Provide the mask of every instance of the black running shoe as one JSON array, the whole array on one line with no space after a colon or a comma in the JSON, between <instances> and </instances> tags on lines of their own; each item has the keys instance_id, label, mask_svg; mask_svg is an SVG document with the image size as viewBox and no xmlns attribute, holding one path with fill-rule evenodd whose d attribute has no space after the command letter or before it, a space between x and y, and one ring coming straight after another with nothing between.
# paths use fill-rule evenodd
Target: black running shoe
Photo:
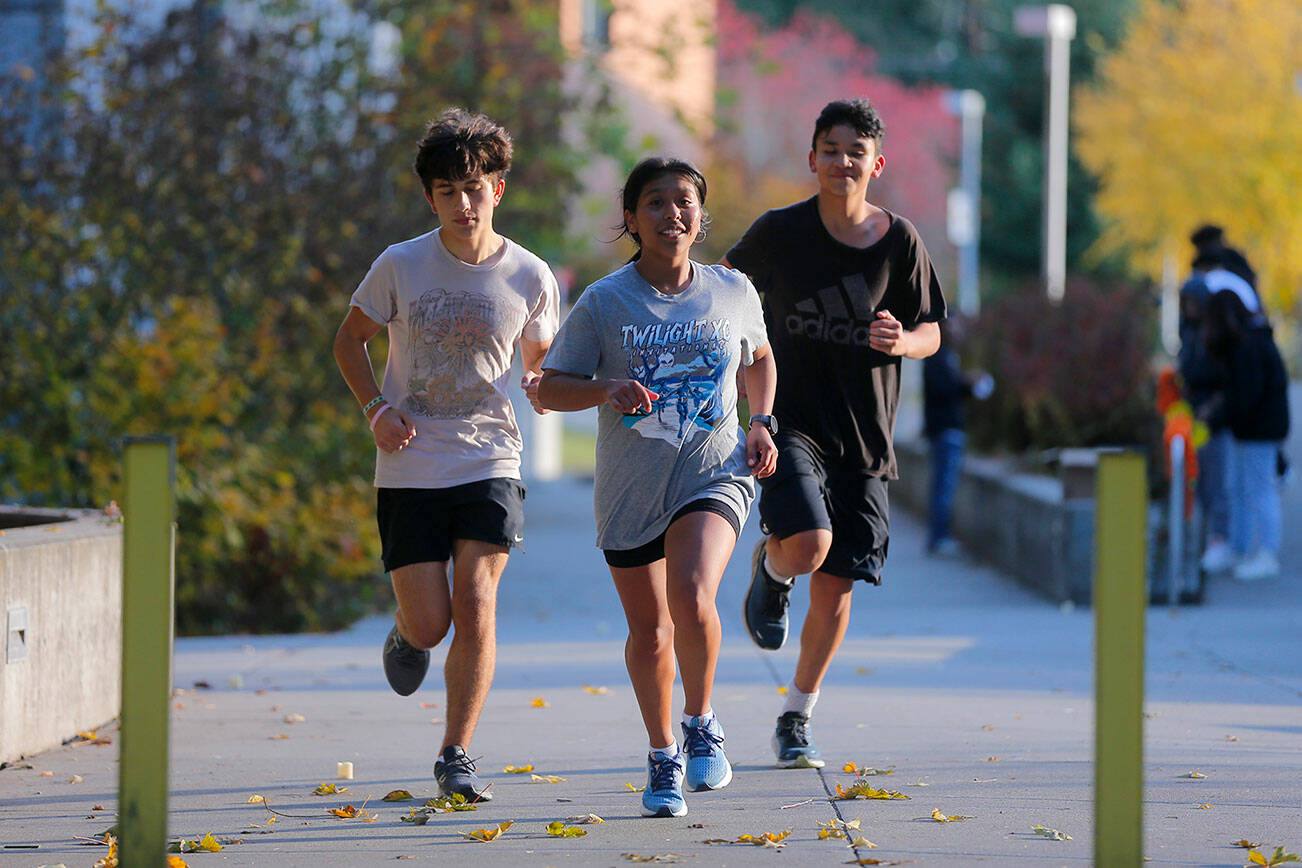
<instances>
[{"instance_id":1,"label":"black running shoe","mask_svg":"<svg viewBox=\"0 0 1302 868\"><path fill-rule=\"evenodd\" d=\"M772 741L779 768L823 768L825 763L810 737L808 716L794 710L780 715Z\"/></svg>"},{"instance_id":2,"label":"black running shoe","mask_svg":"<svg viewBox=\"0 0 1302 868\"><path fill-rule=\"evenodd\" d=\"M474 762L459 745L449 745L444 750L440 759L435 762L434 775L442 796L460 795L468 802L486 802L492 800L492 794L488 787L482 786L475 773L476 767Z\"/></svg>"},{"instance_id":3,"label":"black running shoe","mask_svg":"<svg viewBox=\"0 0 1302 868\"><path fill-rule=\"evenodd\" d=\"M428 670L430 662L430 654L428 650L417 649L403 638L395 625L388 634L383 649L383 666L386 677L393 690L401 696L411 695L419 688Z\"/></svg>"},{"instance_id":4,"label":"black running shoe","mask_svg":"<svg viewBox=\"0 0 1302 868\"><path fill-rule=\"evenodd\" d=\"M758 543L752 556L752 580L744 602L743 615L750 636L761 649L778 650L785 644L788 632L788 610L791 589L795 583L784 585L772 579L764 568L763 564L767 537L763 537Z\"/></svg>"}]
</instances>

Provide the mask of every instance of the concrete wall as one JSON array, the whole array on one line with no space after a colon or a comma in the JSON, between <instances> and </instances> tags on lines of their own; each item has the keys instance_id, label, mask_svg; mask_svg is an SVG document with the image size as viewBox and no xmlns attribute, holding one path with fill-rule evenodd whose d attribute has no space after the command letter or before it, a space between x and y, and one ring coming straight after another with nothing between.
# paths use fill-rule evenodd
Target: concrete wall
<instances>
[{"instance_id":1,"label":"concrete wall","mask_svg":"<svg viewBox=\"0 0 1302 868\"><path fill-rule=\"evenodd\" d=\"M6 633L0 656L0 763L51 748L80 732L100 726L116 717L120 712L122 585L122 525L105 522L97 512L0 507L0 609L0 623ZM53 519L53 523L15 527L19 515ZM25 628L11 635L10 628L25 609Z\"/></svg>"}]
</instances>

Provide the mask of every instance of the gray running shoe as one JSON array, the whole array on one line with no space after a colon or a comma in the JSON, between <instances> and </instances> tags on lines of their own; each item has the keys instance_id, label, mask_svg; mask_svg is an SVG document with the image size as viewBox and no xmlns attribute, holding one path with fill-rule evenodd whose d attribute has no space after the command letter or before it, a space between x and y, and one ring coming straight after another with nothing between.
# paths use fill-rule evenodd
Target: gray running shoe
<instances>
[{"instance_id":1,"label":"gray running shoe","mask_svg":"<svg viewBox=\"0 0 1302 868\"><path fill-rule=\"evenodd\" d=\"M475 773L476 769L475 763L459 745L449 745L444 750L440 759L435 762L434 775L442 796L461 795L468 803L492 801L491 790L481 784Z\"/></svg>"},{"instance_id":2,"label":"gray running shoe","mask_svg":"<svg viewBox=\"0 0 1302 868\"><path fill-rule=\"evenodd\" d=\"M823 768L825 763L810 737L808 716L795 711L789 711L779 716L772 744L779 768Z\"/></svg>"},{"instance_id":3,"label":"gray running shoe","mask_svg":"<svg viewBox=\"0 0 1302 868\"><path fill-rule=\"evenodd\" d=\"M392 689L401 696L411 695L419 688L428 670L430 662L430 651L415 648L402 637L395 624L387 636L382 653L384 673Z\"/></svg>"},{"instance_id":4,"label":"gray running shoe","mask_svg":"<svg viewBox=\"0 0 1302 868\"><path fill-rule=\"evenodd\" d=\"M745 599L743 613L748 632L755 643L762 649L777 650L784 645L788 632L788 610L794 580L789 584L785 585L773 580L764 568L763 563L767 537L763 537L757 545L752 556L752 580Z\"/></svg>"}]
</instances>

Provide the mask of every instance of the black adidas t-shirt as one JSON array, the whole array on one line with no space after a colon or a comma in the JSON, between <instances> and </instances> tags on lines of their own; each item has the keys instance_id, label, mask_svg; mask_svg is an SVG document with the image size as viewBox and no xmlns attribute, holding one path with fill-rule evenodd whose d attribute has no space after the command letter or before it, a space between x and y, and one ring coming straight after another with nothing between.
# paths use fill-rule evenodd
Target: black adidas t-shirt
<instances>
[{"instance_id":1,"label":"black adidas t-shirt","mask_svg":"<svg viewBox=\"0 0 1302 868\"><path fill-rule=\"evenodd\" d=\"M866 249L853 248L834 239L822 223L815 198L762 214L726 256L729 263L749 276L761 294L768 335L779 373L774 412L781 428L803 435L816 449L827 465L848 471L893 478L897 475L892 439L899 397L900 359L869 348L868 332L877 311L888 310L907 329L946 318L946 307L939 281L920 236L909 220L889 212L890 224L882 238Z\"/></svg>"}]
</instances>

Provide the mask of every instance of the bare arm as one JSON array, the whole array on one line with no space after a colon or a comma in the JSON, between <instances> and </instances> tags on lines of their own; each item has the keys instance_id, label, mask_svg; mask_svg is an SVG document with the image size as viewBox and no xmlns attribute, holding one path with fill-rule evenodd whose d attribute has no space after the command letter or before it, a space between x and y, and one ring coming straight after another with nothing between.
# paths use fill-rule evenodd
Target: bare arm
<instances>
[{"instance_id":1,"label":"bare arm","mask_svg":"<svg viewBox=\"0 0 1302 868\"><path fill-rule=\"evenodd\" d=\"M776 366L768 344L754 351L752 363L742 368L751 414L771 415L776 391L777 375ZM746 444L748 463L754 476L762 478L772 474L776 467L777 451L768 428L761 424L749 425Z\"/></svg>"},{"instance_id":2,"label":"bare arm","mask_svg":"<svg viewBox=\"0 0 1302 868\"><path fill-rule=\"evenodd\" d=\"M941 339L939 324L934 322L922 322L912 331L904 329L902 324L887 310L877 312L877 319L871 324L869 334L869 343L872 348L891 356L901 356L914 359L922 359L934 354L939 348Z\"/></svg>"},{"instance_id":3,"label":"bare arm","mask_svg":"<svg viewBox=\"0 0 1302 868\"><path fill-rule=\"evenodd\" d=\"M538 398L538 385L541 378L541 365L551 344L551 339L539 342L532 341L522 338L519 342L522 366L524 371L521 383L521 387L525 392L535 412L541 415L550 412L540 402Z\"/></svg>"},{"instance_id":4,"label":"bare arm","mask_svg":"<svg viewBox=\"0 0 1302 868\"><path fill-rule=\"evenodd\" d=\"M365 346L384 326L372 320L355 307L350 307L349 313L338 330L333 345L334 355L345 382L363 407L381 394ZM368 412L367 418L372 421L376 446L386 452L400 451L416 435L416 429L396 407L391 407L377 420L377 416L387 406L381 402Z\"/></svg>"},{"instance_id":5,"label":"bare arm","mask_svg":"<svg viewBox=\"0 0 1302 868\"><path fill-rule=\"evenodd\" d=\"M592 379L548 369L542 375L537 390L540 404L547 409L566 411L576 411L608 403L621 413L651 413L652 403L659 396L635 380Z\"/></svg>"}]
</instances>

